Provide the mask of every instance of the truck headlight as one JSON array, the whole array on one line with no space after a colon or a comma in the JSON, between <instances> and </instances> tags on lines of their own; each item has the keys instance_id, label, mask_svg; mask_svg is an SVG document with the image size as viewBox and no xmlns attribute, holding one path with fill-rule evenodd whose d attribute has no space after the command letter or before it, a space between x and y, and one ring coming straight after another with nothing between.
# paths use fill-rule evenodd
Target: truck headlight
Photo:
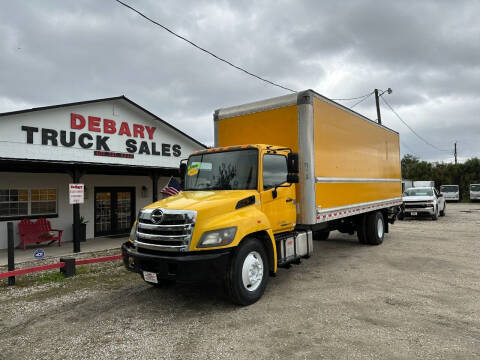
<instances>
[{"instance_id":1,"label":"truck headlight","mask_svg":"<svg viewBox=\"0 0 480 360\"><path fill-rule=\"evenodd\" d=\"M129 235L129 241L133 243L137 238L136 232L137 228L137 220L132 227L131 231Z\"/></svg>"},{"instance_id":2,"label":"truck headlight","mask_svg":"<svg viewBox=\"0 0 480 360\"><path fill-rule=\"evenodd\" d=\"M197 246L198 247L209 247L222 246L230 244L234 240L237 229L237 227L231 227L212 231L204 232Z\"/></svg>"}]
</instances>

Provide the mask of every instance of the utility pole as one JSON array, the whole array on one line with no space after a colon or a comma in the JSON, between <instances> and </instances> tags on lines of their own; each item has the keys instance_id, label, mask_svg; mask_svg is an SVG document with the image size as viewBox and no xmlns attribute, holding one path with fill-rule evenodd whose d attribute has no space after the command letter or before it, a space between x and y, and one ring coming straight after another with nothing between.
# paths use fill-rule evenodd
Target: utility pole
<instances>
[{"instance_id":1,"label":"utility pole","mask_svg":"<svg viewBox=\"0 0 480 360\"><path fill-rule=\"evenodd\" d=\"M454 145L454 152L455 164L457 164L457 142L455 142Z\"/></svg>"},{"instance_id":2,"label":"utility pole","mask_svg":"<svg viewBox=\"0 0 480 360\"><path fill-rule=\"evenodd\" d=\"M376 105L377 115L378 123L381 124L381 116L380 112L379 97L379 93L378 89L376 89L374 90L375 96Z\"/></svg>"}]
</instances>

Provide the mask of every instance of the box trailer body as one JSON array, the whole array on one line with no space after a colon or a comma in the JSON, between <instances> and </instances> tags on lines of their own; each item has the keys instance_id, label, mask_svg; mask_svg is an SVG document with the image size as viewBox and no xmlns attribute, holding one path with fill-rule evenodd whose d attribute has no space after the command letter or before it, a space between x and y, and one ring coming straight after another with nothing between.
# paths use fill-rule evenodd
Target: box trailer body
<instances>
[{"instance_id":1,"label":"box trailer body","mask_svg":"<svg viewBox=\"0 0 480 360\"><path fill-rule=\"evenodd\" d=\"M400 171L399 137L397 133L362 116L308 89L303 92L243 105L220 109L214 112L214 128L215 148L194 152L180 168L185 191L149 205L141 210L127 242L122 247L125 268L141 274L144 280L156 284L173 281L185 281L205 279L223 282L232 300L241 305L251 304L262 296L269 275L275 274L278 267L287 267L313 254L313 239L326 239L330 231L335 230L352 234L356 231L360 244L379 245L388 231L388 224L394 222L400 210L402 189Z\"/></svg>"},{"instance_id":2,"label":"box trailer body","mask_svg":"<svg viewBox=\"0 0 480 360\"><path fill-rule=\"evenodd\" d=\"M401 204L402 184L401 186L399 139L398 133L379 124L312 91L306 91L299 94L294 94L235 107L217 110L214 117L215 147L222 147L241 144L273 144L290 148L299 154L300 162L299 184L297 186L297 224L311 225L345 217L379 208L384 208Z\"/></svg>"}]
</instances>

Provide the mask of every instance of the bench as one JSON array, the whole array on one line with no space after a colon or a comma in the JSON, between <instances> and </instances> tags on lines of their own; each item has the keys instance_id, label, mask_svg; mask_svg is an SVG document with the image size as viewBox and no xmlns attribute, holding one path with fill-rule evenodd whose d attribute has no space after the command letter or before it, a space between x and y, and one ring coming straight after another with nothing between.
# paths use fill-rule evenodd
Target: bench
<instances>
[{"instance_id":1,"label":"bench","mask_svg":"<svg viewBox=\"0 0 480 360\"><path fill-rule=\"evenodd\" d=\"M52 229L49 221L44 218L40 218L35 222L33 222L28 219L24 219L19 222L18 227L21 241L19 247L23 246L23 250L25 250L28 243L34 243L39 244L39 243L48 241L51 243L58 240L58 246L61 246L61 241L63 230Z\"/></svg>"}]
</instances>

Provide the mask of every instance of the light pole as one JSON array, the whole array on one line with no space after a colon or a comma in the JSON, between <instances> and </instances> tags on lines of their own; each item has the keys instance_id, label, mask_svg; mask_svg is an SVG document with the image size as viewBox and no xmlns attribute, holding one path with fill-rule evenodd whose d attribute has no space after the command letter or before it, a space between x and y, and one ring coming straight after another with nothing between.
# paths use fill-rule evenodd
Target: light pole
<instances>
[{"instance_id":1,"label":"light pole","mask_svg":"<svg viewBox=\"0 0 480 360\"><path fill-rule=\"evenodd\" d=\"M379 100L380 96L382 96L386 91L389 95L390 94L394 91L390 88L388 88L388 89L384 91L376 89L374 90L376 103L377 115L378 123L381 124L381 117ZM379 91L381 91L380 95L379 92Z\"/></svg>"}]
</instances>

